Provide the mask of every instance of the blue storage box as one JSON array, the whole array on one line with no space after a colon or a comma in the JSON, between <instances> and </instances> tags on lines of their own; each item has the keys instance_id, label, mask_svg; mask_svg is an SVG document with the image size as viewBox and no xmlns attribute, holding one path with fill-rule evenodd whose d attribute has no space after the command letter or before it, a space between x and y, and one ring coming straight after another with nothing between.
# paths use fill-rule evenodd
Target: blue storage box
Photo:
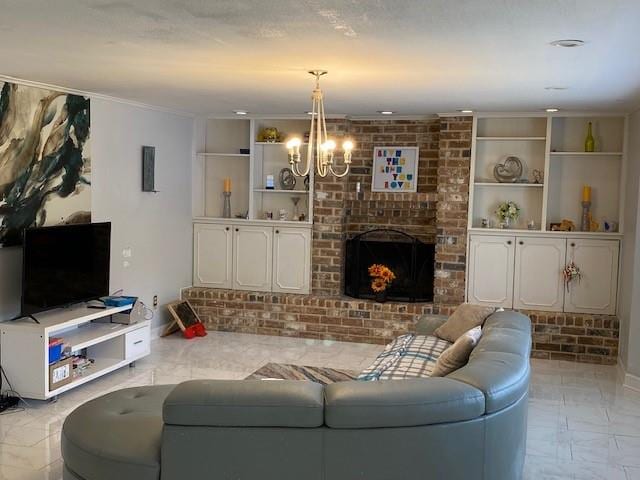
<instances>
[{"instance_id":1,"label":"blue storage box","mask_svg":"<svg viewBox=\"0 0 640 480\"><path fill-rule=\"evenodd\" d=\"M64 345L61 343L60 343L53 345L49 346L49 364L55 363L55 362L59 361L62 355Z\"/></svg>"},{"instance_id":2,"label":"blue storage box","mask_svg":"<svg viewBox=\"0 0 640 480\"><path fill-rule=\"evenodd\" d=\"M130 305L133 306L137 299L137 297L125 296L109 296L102 299L105 306L110 307L118 307Z\"/></svg>"}]
</instances>

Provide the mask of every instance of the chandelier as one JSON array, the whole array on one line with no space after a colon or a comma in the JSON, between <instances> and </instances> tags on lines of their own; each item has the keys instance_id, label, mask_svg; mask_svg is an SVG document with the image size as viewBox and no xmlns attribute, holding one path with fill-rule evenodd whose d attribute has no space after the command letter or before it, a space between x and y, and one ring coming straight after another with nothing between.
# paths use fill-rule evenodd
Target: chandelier
<instances>
[{"instance_id":1,"label":"chandelier","mask_svg":"<svg viewBox=\"0 0 640 480\"><path fill-rule=\"evenodd\" d=\"M300 138L294 137L287 142L288 155L291 169L296 176L304 177L309 174L314 162L316 166L316 172L320 177L325 177L330 173L337 177L344 177L349 171L354 143L350 140L346 140L342 143L344 170L339 173L334 162L336 142L327 136L326 124L322 90L320 88L320 77L329 72L321 70L313 70L308 72L316 77L316 85L312 93L311 125L309 133L306 160L303 167L300 151L302 143Z\"/></svg>"}]
</instances>

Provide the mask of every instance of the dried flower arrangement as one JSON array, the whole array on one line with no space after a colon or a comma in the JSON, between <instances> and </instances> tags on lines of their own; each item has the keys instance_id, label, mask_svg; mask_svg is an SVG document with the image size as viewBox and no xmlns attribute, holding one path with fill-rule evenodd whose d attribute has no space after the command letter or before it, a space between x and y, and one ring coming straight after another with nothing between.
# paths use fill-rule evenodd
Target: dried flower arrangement
<instances>
[{"instance_id":1,"label":"dried flower arrangement","mask_svg":"<svg viewBox=\"0 0 640 480\"><path fill-rule=\"evenodd\" d=\"M372 278L371 287L374 293L379 293L384 292L393 281L396 277L393 271L386 266L381 264L372 264L368 269L369 276Z\"/></svg>"}]
</instances>

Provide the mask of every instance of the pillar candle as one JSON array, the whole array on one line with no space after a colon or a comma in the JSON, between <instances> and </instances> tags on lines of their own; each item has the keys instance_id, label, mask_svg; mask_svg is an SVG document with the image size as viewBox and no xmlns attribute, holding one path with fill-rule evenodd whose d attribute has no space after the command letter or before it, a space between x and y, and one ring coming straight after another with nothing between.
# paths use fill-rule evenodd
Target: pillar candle
<instances>
[{"instance_id":1,"label":"pillar candle","mask_svg":"<svg viewBox=\"0 0 640 480\"><path fill-rule=\"evenodd\" d=\"M231 192L231 179L229 178L225 178L224 181L223 191L226 192Z\"/></svg>"},{"instance_id":2,"label":"pillar candle","mask_svg":"<svg viewBox=\"0 0 640 480\"><path fill-rule=\"evenodd\" d=\"M591 187L587 185L585 185L584 187L583 185L582 200L584 202L590 202L591 200Z\"/></svg>"}]
</instances>

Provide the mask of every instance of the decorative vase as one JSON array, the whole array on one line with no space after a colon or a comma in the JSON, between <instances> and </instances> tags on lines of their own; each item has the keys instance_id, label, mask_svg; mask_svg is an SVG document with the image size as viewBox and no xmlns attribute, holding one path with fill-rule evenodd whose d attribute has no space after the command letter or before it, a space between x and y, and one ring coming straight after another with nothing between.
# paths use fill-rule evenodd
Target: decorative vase
<instances>
[{"instance_id":1,"label":"decorative vase","mask_svg":"<svg viewBox=\"0 0 640 480\"><path fill-rule=\"evenodd\" d=\"M502 219L499 225L501 229L509 229L511 226L511 219L508 217L506 217Z\"/></svg>"},{"instance_id":2,"label":"decorative vase","mask_svg":"<svg viewBox=\"0 0 640 480\"><path fill-rule=\"evenodd\" d=\"M375 293L375 301L379 303L385 303L387 300L387 292L385 289L384 291L378 292Z\"/></svg>"},{"instance_id":3,"label":"decorative vase","mask_svg":"<svg viewBox=\"0 0 640 480\"><path fill-rule=\"evenodd\" d=\"M587 135L585 139L585 144L584 151L587 152L594 152L595 150L595 141L592 132L592 122L588 122L588 128Z\"/></svg>"}]
</instances>

